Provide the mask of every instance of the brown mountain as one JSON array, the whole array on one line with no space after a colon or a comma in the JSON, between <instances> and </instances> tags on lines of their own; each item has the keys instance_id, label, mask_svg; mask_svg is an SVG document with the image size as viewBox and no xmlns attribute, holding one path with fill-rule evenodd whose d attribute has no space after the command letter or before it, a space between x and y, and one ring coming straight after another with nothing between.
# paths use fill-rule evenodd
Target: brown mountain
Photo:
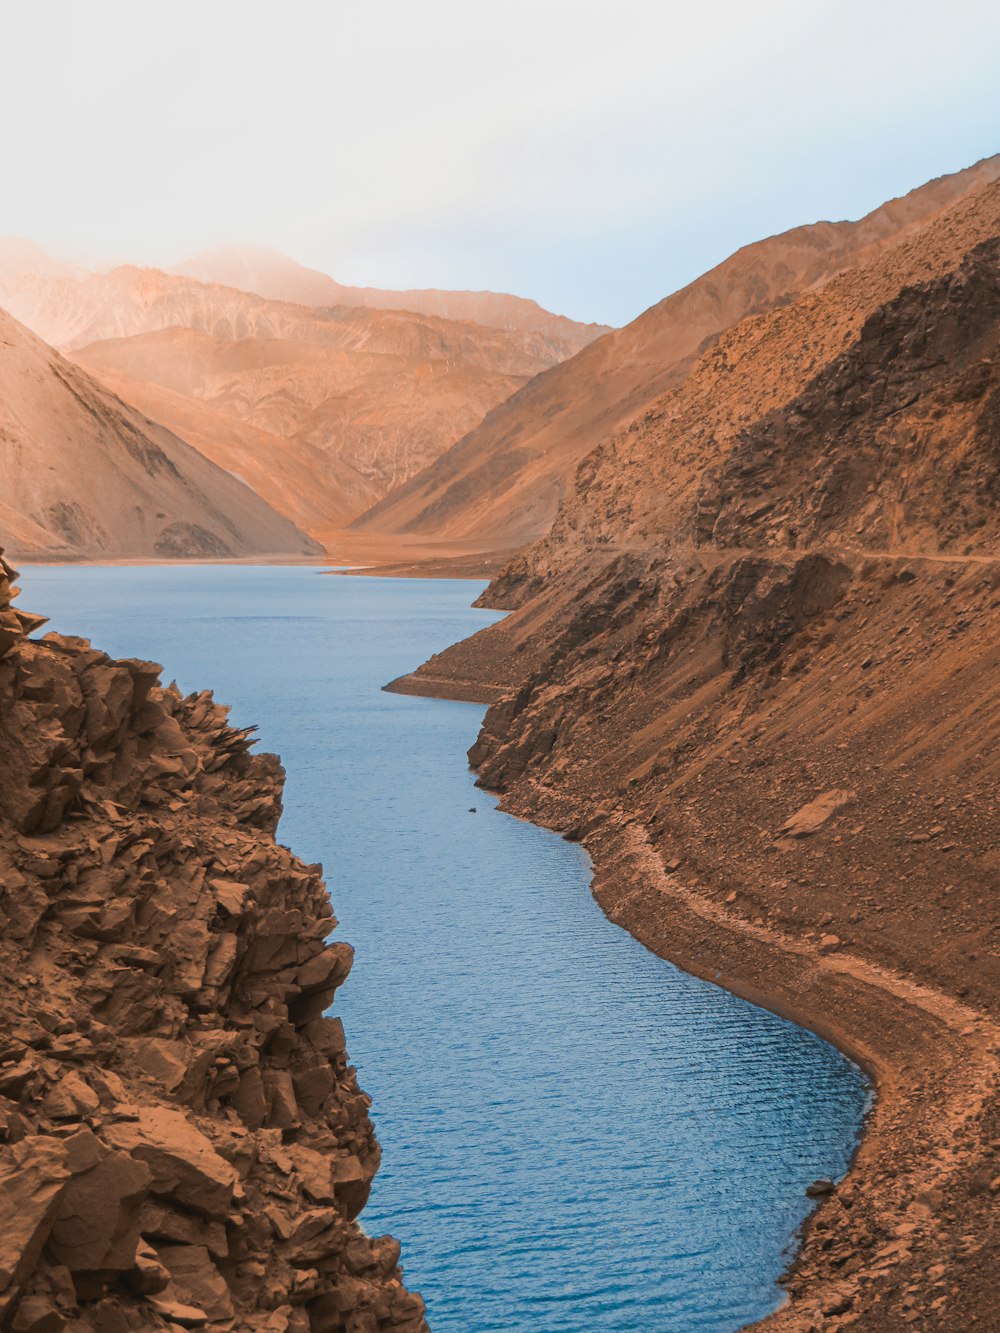
<instances>
[{"instance_id":1,"label":"brown mountain","mask_svg":"<svg viewBox=\"0 0 1000 1333\"><path fill-rule=\"evenodd\" d=\"M786 1286L790 1301L764 1324L777 1333L847 1325L879 1333L912 1326L953 1333L990 1324L995 1306L996 1051L1000 1048L1000 965L997 954L1000 802L1000 182L974 192L800 299L744 319L709 345L680 384L584 458L548 536L518 557L489 589L486 604L516 608L512 615L430 662L395 688L491 702L472 760L507 808L584 840L595 864L594 892L607 912L652 948L695 972L809 1025L853 1055L875 1079L877 1099L853 1168L815 1213Z\"/></svg>"},{"instance_id":2,"label":"brown mountain","mask_svg":"<svg viewBox=\"0 0 1000 1333\"><path fill-rule=\"evenodd\" d=\"M171 433L121 401L0 310L0 534L8 548L24 556L75 557L223 557L262 554L302 555L319 552L318 546L247 487Z\"/></svg>"},{"instance_id":3,"label":"brown mountain","mask_svg":"<svg viewBox=\"0 0 1000 1333\"><path fill-rule=\"evenodd\" d=\"M486 291L445 291L432 289L392 291L343 285L324 273L302 265L275 250L264 247L224 247L201 254L173 267L170 272L259 294L267 298L313 306L340 306L407 311L498 328L540 332L584 346L609 328L598 324L581 324L548 311L530 299Z\"/></svg>"},{"instance_id":4,"label":"brown mountain","mask_svg":"<svg viewBox=\"0 0 1000 1333\"><path fill-rule=\"evenodd\" d=\"M323 538L431 461L483 417L484 413L545 368L574 353L590 333L566 320L557 332L491 327L398 310L314 309L148 269L127 267L83 275L47 270L37 262L19 269L20 250L0 261L0 294L15 314L48 341L65 348L107 387L190 442L218 465L234 473L301 526Z\"/></svg>"},{"instance_id":5,"label":"brown mountain","mask_svg":"<svg viewBox=\"0 0 1000 1333\"><path fill-rule=\"evenodd\" d=\"M594 341L571 359L540 375L496 408L440 458L357 520L355 526L364 531L440 536L510 549L545 533L579 462L597 443L635 417L666 390L682 382L697 355L724 330L750 314L764 312L821 286L846 267L869 259L977 188L1000 176L1000 154L959 173L937 180L881 207L858 222L822 223L802 227L743 248L710 272L645 312L629 325Z\"/></svg>"}]
</instances>

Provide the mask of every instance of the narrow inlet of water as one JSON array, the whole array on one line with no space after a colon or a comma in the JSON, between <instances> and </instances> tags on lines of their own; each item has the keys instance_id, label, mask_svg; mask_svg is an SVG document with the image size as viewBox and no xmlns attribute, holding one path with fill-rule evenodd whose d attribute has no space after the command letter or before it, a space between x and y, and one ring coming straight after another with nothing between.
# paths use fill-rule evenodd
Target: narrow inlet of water
<instances>
[{"instance_id":1,"label":"narrow inlet of water","mask_svg":"<svg viewBox=\"0 0 1000 1333\"><path fill-rule=\"evenodd\" d=\"M475 788L464 757L483 716L480 707L385 694L380 686L496 617L468 606L482 586L467 582L328 577L308 567L35 567L23 571L24 605L49 615L56 630L85 635L112 655L152 657L186 690L212 687L240 724L259 723L262 747L280 753L289 774L280 836L306 861L323 861L342 936L357 947L355 971L335 1001L363 1087L369 1092L385 1160L362 1221L373 1234L388 1230L401 1237L407 1283L426 1297L433 1333L728 1333L779 1304L778 1278L808 1208L804 1187L817 1176L841 1176L856 1144L869 1094L864 1077L843 1055L810 1033L664 963L607 920L589 894L589 867L581 848L496 810L494 798Z\"/></svg>"}]
</instances>

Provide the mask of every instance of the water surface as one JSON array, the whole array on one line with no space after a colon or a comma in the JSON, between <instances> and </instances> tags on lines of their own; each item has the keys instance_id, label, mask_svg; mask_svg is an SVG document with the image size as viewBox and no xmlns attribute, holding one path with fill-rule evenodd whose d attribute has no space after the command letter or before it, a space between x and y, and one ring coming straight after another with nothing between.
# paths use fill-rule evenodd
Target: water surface
<instances>
[{"instance_id":1,"label":"water surface","mask_svg":"<svg viewBox=\"0 0 1000 1333\"><path fill-rule=\"evenodd\" d=\"M803 1189L817 1175L840 1176L849 1162L866 1104L866 1085L856 1068L819 1038L659 960L604 917L588 892L588 864L580 847L496 811L494 799L474 787L464 756L480 725L481 707L385 694L381 685L496 617L468 607L481 586L467 582L335 578L308 568L210 567L33 567L23 572L24 606L50 614L55 629L86 635L115 655L153 657L186 691L211 686L242 725L258 721L263 745L280 753L289 773L280 836L307 860L324 862L342 935L357 947L357 966L336 1001L383 1146L384 1164L362 1221L374 1234L389 1229L402 1238L407 1282L426 1297L433 1333L727 1333L779 1304L776 1280L808 1203Z\"/></svg>"}]
</instances>

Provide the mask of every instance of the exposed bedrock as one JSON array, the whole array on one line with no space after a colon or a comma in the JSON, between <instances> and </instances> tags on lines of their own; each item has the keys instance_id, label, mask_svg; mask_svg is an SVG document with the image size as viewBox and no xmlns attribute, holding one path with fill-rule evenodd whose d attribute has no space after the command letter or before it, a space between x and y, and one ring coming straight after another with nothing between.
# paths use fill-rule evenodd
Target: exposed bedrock
<instances>
[{"instance_id":1,"label":"exposed bedrock","mask_svg":"<svg viewBox=\"0 0 1000 1333\"><path fill-rule=\"evenodd\" d=\"M351 967L351 947L327 939L336 924L318 866L307 866L274 841L284 774L275 756L250 754L248 732L229 727L226 711L206 692L186 697L161 683L156 663L113 660L82 640L53 634L30 640L45 621L14 609L13 571L2 564L0 597L0 1327L43 1333L209 1327L282 1333L424 1331L423 1302L404 1288L394 1239L368 1237L357 1222L380 1158L364 1095L348 1062L341 1023L325 1012Z\"/></svg>"}]
</instances>

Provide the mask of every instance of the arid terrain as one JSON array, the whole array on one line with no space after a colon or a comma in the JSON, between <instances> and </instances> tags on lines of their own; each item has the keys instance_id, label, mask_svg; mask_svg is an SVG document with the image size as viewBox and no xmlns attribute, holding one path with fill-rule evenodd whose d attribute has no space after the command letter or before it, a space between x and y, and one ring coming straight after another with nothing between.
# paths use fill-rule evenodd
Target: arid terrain
<instances>
[{"instance_id":1,"label":"arid terrain","mask_svg":"<svg viewBox=\"0 0 1000 1333\"><path fill-rule=\"evenodd\" d=\"M394 533L462 540L506 551L543 535L548 529L582 459L608 435L625 426L669 389L682 383L696 358L726 330L747 316L782 306L806 292L817 290L843 269L866 261L969 193L1000 176L1000 155L933 182L883 206L858 222L816 223L747 246L689 285L661 301L624 328L605 335L568 360L540 375L493 410L441 457L354 522L362 532Z\"/></svg>"},{"instance_id":2,"label":"arid terrain","mask_svg":"<svg viewBox=\"0 0 1000 1333\"><path fill-rule=\"evenodd\" d=\"M0 310L0 532L8 548L24 558L72 559L83 557L231 558L249 556L310 556L322 549L253 491L169 431L119 399Z\"/></svg>"},{"instance_id":3,"label":"arid terrain","mask_svg":"<svg viewBox=\"0 0 1000 1333\"><path fill-rule=\"evenodd\" d=\"M549 534L511 561L483 598L513 614L393 684L397 690L486 701L491 705L470 759L507 809L584 841L595 862L594 893L609 915L666 958L810 1026L854 1056L876 1080L877 1101L852 1172L819 1205L786 1283L789 1301L765 1326L780 1330L987 1330L996 1326L998 1156L1000 797L1000 184L985 185L875 246L829 281L744 319L711 341L681 382L581 460Z\"/></svg>"},{"instance_id":4,"label":"arid terrain","mask_svg":"<svg viewBox=\"0 0 1000 1333\"><path fill-rule=\"evenodd\" d=\"M888 203L857 223L817 223L747 247L622 330L604 334L492 293L368 293L264 252L213 252L172 273L126 268L93 275L23 247L5 250L0 297L73 355L70 361L3 314L0 532L20 556L314 556L383 573L494 578L482 601L511 615L392 684L395 690L489 704L471 762L505 808L586 843L601 907L652 950L833 1040L871 1075L878 1095L851 1173L825 1185L785 1284L789 1300L764 1326L793 1333L991 1330L996 1325L1000 1122L1000 952L1000 157ZM70 1329L84 1305L109 1331L231 1319L271 1331L424 1329L422 1303L403 1289L394 1242L369 1240L354 1223L377 1163L377 1147L334 1020L319 1018L350 962L346 945L322 946L332 921L318 874L273 843L282 776L205 694L183 699L146 662L114 663L76 639L29 640L38 618L16 615L7 568L0 582L0 880L17 891L0 961L8 970L9 1050L0 1084L9 1213L0 1231L0 1301L17 1328Z\"/></svg>"},{"instance_id":5,"label":"arid terrain","mask_svg":"<svg viewBox=\"0 0 1000 1333\"><path fill-rule=\"evenodd\" d=\"M550 315L534 304L504 297L458 306L461 318L407 308L370 308L364 301L310 306L175 274L129 266L98 273L81 272L21 243L0 245L0 305L130 405L171 430L321 542L436 457L514 390L606 330ZM212 270L248 282L254 275L222 266ZM321 293L278 283L278 288L319 300ZM476 323L473 314L499 322ZM271 293L275 283L257 283Z\"/></svg>"},{"instance_id":6,"label":"arid terrain","mask_svg":"<svg viewBox=\"0 0 1000 1333\"><path fill-rule=\"evenodd\" d=\"M77 1332L218 1327L282 1333L426 1330L421 1299L402 1286L398 1244L390 1237L370 1238L356 1222L380 1159L367 1105L347 1059L341 1022L326 1012L352 965L350 945L326 940L335 923L321 875L274 841L284 773L274 756L250 754L247 732L233 729L208 691L186 697L161 685L156 663L112 660L84 641L52 634L34 640L45 619L13 608L13 572L0 560L0 1007L3 1047L0 1076L0 1315L4 1328Z\"/></svg>"}]
</instances>

